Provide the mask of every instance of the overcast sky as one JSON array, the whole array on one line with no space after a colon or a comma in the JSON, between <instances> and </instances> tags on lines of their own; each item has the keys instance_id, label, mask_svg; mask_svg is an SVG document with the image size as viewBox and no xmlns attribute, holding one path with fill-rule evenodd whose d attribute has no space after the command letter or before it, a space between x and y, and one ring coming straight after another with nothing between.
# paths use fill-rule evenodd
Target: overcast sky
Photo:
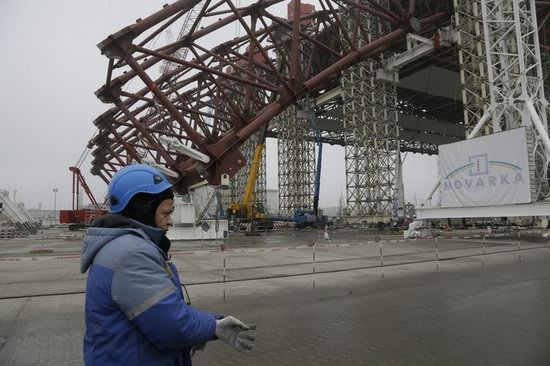
<instances>
[{"instance_id":1,"label":"overcast sky","mask_svg":"<svg viewBox=\"0 0 550 366\"><path fill-rule=\"evenodd\" d=\"M56 200L57 209L71 209L72 179L69 166L75 165L95 131L92 121L109 107L97 99L93 93L105 82L108 61L95 46L110 34L160 9L168 1L142 0L58 0L54 1L34 0L0 0L0 42L3 56L0 65L0 182L1 190L17 191L17 201L24 203L27 208L36 208L41 204L43 209L52 209L54 205L53 187L58 189ZM341 147L324 146L321 206L336 206L341 195L345 193L344 151ZM428 194L437 178L435 157L409 155L404 166L406 200L422 199ZM102 198L107 186L98 178L89 174L90 158L82 166L82 170L96 198ZM277 189L277 168L275 163L267 167L269 188ZM270 141L266 152L271 155L276 154L276 142ZM267 161L276 161L273 157Z\"/></svg>"}]
</instances>

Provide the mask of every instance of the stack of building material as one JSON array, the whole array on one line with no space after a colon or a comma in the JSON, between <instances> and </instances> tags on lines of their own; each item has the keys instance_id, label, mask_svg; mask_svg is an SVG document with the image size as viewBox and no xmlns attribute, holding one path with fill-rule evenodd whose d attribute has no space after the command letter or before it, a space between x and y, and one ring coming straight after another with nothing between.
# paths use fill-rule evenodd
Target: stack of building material
<instances>
[{"instance_id":1,"label":"stack of building material","mask_svg":"<svg viewBox=\"0 0 550 366\"><path fill-rule=\"evenodd\" d=\"M2 208L2 214L10 220L14 225L16 230L23 231L27 232L31 234L36 234L40 226L39 222L38 222L20 205L15 202L9 198L9 191L0 190L0 201Z\"/></svg>"}]
</instances>

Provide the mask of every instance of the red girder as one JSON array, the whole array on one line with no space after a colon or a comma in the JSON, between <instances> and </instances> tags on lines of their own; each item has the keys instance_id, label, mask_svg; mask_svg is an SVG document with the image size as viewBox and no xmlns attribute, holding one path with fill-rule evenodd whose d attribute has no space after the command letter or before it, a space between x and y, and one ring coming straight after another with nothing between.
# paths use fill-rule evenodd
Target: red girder
<instances>
[{"instance_id":1,"label":"red girder","mask_svg":"<svg viewBox=\"0 0 550 366\"><path fill-rule=\"evenodd\" d=\"M73 196L72 209L73 211L81 209L78 205L79 187L81 186L84 188L85 192L90 200L96 211L102 211L97 201L92 193L83 176L79 168L75 167L69 167L69 169L73 174Z\"/></svg>"},{"instance_id":2,"label":"red girder","mask_svg":"<svg viewBox=\"0 0 550 366\"><path fill-rule=\"evenodd\" d=\"M403 47L404 35L411 30L411 18L420 20L421 29L414 31L430 38L438 26L450 23L452 11L449 1L349 0L319 0L314 4L317 11L287 21L275 13L280 0L266 0L238 9L228 0L217 1L180 0L110 36L97 46L109 59L106 84L95 93L101 100L115 106L94 121L100 132L88 145L93 147L92 173L101 176L106 182L119 167L147 157L180 175L174 182L177 191L184 193L188 186L204 179L217 184L222 173L232 175L246 163L238 149L243 142L286 108L307 95L314 96L336 84L341 71L361 61L397 47ZM148 42L156 37L170 25L179 25L193 6L199 7L199 17L189 33L169 44L148 46ZM161 136L176 138L183 144L209 156L211 162L203 163L165 148L160 141ZM382 36L372 38L367 29L366 17L379 21L378 31ZM188 48L188 58L182 61L176 52ZM156 71L161 63L173 65L161 74ZM236 22L246 34L234 38ZM293 14L300 14L300 2L292 6Z\"/></svg>"}]
</instances>

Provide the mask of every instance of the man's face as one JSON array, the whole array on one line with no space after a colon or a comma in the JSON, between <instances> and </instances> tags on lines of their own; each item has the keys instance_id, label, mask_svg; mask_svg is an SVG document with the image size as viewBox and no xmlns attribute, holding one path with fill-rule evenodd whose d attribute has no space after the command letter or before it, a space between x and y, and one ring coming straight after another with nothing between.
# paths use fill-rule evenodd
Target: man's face
<instances>
[{"instance_id":1,"label":"man's face","mask_svg":"<svg viewBox=\"0 0 550 366\"><path fill-rule=\"evenodd\" d=\"M174 201L170 199L163 200L158 207L155 213L155 226L165 231L168 231L170 226L173 226L171 215L174 209Z\"/></svg>"}]
</instances>

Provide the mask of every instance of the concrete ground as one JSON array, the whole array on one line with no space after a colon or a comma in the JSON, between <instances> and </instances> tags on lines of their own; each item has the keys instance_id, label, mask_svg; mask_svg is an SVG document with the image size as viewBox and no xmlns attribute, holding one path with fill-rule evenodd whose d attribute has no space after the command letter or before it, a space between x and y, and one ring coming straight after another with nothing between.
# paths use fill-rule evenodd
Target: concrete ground
<instances>
[{"instance_id":1,"label":"concrete ground","mask_svg":"<svg viewBox=\"0 0 550 366\"><path fill-rule=\"evenodd\" d=\"M209 343L204 351L194 355L194 365L550 365L550 315L547 310L550 299L550 251L547 240L536 233L521 232L519 240L516 235L491 236L483 240L478 232L449 233L443 238L404 241L397 236L380 235L380 241L375 241L376 233L340 230L332 233L332 241L322 241L322 233L316 231L278 232L254 238L237 235L224 243L225 251L220 251L220 242L181 242L173 244L173 259L187 288L194 306L236 317L258 325L256 349L246 354L238 353L219 341ZM46 232L46 237L0 241L0 365L82 365L83 293L86 276L79 273L78 253L81 243L77 238L59 237ZM36 248L53 250L41 256L35 253ZM226 263L224 284L223 259Z\"/></svg>"}]
</instances>

